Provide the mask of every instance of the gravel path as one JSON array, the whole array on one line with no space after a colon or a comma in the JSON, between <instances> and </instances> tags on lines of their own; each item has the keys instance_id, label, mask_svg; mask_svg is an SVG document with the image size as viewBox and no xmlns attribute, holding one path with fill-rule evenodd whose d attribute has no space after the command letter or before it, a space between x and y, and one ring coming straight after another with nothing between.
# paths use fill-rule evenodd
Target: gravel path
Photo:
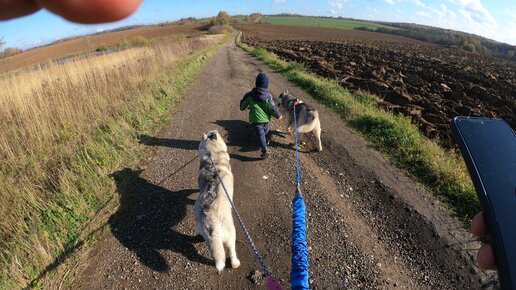
<instances>
[{"instance_id":1,"label":"gravel path","mask_svg":"<svg viewBox=\"0 0 516 290\"><path fill-rule=\"evenodd\" d=\"M253 86L256 74L261 68L269 73L272 93L276 95L287 88L296 96L315 106L320 112L323 134L323 152L313 152L314 145L311 139L301 153L302 187L307 207L311 289L473 289L491 285L495 280L473 266L471 253L478 245L450 214L422 188L388 163L362 139L351 132L339 118L318 105L306 94L231 43L226 45L211 59L174 112L172 122L155 136L143 136L141 142L147 146L154 146L154 153L144 169L127 168L113 173L118 189L121 207L109 219L111 230L99 238L73 285L73 289L265 289L259 267L237 224L237 252L243 265L237 270L227 269L221 275L217 274L205 243L196 238L193 205L198 193L197 184L198 159L196 150L203 131L218 129L228 145L235 182L235 202L266 262L284 287L288 290L290 263L291 204L294 188L294 154L291 137L275 132L269 160L260 161L258 148L251 144L246 112L240 112L238 106L241 96ZM272 123L272 128L283 128L278 121Z\"/></svg>"}]
</instances>

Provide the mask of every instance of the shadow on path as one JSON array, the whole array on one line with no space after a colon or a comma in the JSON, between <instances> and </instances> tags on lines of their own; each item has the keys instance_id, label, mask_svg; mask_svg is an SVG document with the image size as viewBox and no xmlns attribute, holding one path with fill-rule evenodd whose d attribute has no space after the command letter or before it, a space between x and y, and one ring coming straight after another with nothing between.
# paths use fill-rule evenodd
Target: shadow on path
<instances>
[{"instance_id":1,"label":"shadow on path","mask_svg":"<svg viewBox=\"0 0 516 290\"><path fill-rule=\"evenodd\" d=\"M253 137L251 124L247 122L240 120L218 120L212 123L219 126L224 128L227 132L227 146L234 146L239 148L239 152L250 152L258 150L258 146L253 143L252 137Z\"/></svg>"},{"instance_id":2,"label":"shadow on path","mask_svg":"<svg viewBox=\"0 0 516 290\"><path fill-rule=\"evenodd\" d=\"M252 126L248 122L241 120L219 120L212 123L221 127L227 132L227 147L237 147L239 152L250 152L259 151L259 147L256 140L255 140ZM139 143L151 146L159 146L178 149L191 150L198 150L200 140L184 140L163 138L159 138L146 135L139 135ZM293 149L293 146L280 143L273 140L279 138L285 138L285 134L277 131L271 130L271 135L274 137L270 145L272 147L279 147L289 149ZM231 158L245 162L260 161L262 158L245 156L238 154L230 153Z\"/></svg>"},{"instance_id":3,"label":"shadow on path","mask_svg":"<svg viewBox=\"0 0 516 290\"><path fill-rule=\"evenodd\" d=\"M227 147L231 146L238 147L238 152L249 152L258 151L259 147L254 143L253 138L253 134L251 125L247 122L240 120L219 120L212 123L225 129L227 133ZM245 162L259 161L262 158L244 156L237 154L230 154L231 158L233 158Z\"/></svg>"},{"instance_id":4,"label":"shadow on path","mask_svg":"<svg viewBox=\"0 0 516 290\"><path fill-rule=\"evenodd\" d=\"M192 206L196 202L188 197L199 190L189 189L173 192L149 182L140 176L142 170L135 170L126 168L112 174L116 184L120 200L120 206L117 212L110 217L109 222L113 235L126 247L135 253L142 263L153 270L163 272L168 270L169 266L164 257L160 254L158 250L171 250L179 253L191 261L209 265L214 264L211 260L198 254L193 244L203 241L201 236L188 236L173 229L186 217L188 206Z\"/></svg>"},{"instance_id":5,"label":"shadow on path","mask_svg":"<svg viewBox=\"0 0 516 290\"><path fill-rule=\"evenodd\" d=\"M179 149L190 150L197 150L200 142L199 140L183 140L163 138L159 138L151 136L145 135L139 135L139 143L144 144L150 146L159 146Z\"/></svg>"},{"instance_id":6,"label":"shadow on path","mask_svg":"<svg viewBox=\"0 0 516 290\"><path fill-rule=\"evenodd\" d=\"M250 123L240 120L221 120L213 122L213 123L224 128L228 133L227 139L228 141L227 145L239 147L239 152L250 152L259 150L258 141L255 139L253 130ZM295 151L294 143L286 144L276 141L280 138L283 139L287 138L289 134L274 130L270 130L271 137L271 141L269 146L272 147L282 148ZM246 157L238 155L230 154L231 157L242 161L253 161L262 160L259 158ZM299 153L309 153L313 151L309 149L300 149ZM310 136L305 136L306 140L311 140Z\"/></svg>"}]
</instances>

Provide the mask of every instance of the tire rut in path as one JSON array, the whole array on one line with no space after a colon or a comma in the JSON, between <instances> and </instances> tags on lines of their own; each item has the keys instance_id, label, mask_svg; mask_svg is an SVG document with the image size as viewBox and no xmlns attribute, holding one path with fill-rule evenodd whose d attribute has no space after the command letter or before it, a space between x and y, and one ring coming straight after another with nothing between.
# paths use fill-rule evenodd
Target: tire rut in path
<instances>
[{"instance_id":1,"label":"tire rut in path","mask_svg":"<svg viewBox=\"0 0 516 290\"><path fill-rule=\"evenodd\" d=\"M250 128L247 122L247 112L240 112L238 106L240 98L254 83L254 78L260 69L267 71L271 78L271 92L276 95L286 88L301 98L315 105L321 111L323 131L323 153L302 153L303 190L307 207L312 289L337 289L356 288L387 289L391 288L418 289L430 288L463 289L479 287L477 275L470 273L471 263L453 247L446 247L450 242L434 232L434 227L423 213L404 202L405 198L390 181L393 177L404 190L416 188L421 196L429 195L388 164L377 154L362 153L368 145L348 130L338 118L319 106L308 96L231 43L224 46L213 56L173 113L173 121L155 136L142 136L142 145L154 147L154 154L143 171L127 168L112 174L117 184L121 207L109 220L111 231L103 235L95 248L90 251L88 260L75 282L74 289L263 289L263 281L253 281L247 277L259 267L237 224L237 252L242 263L239 269L227 269L218 276L205 243L195 238L195 222L193 216L193 204L197 196L197 146L202 133L217 128L228 145L235 182L234 200L268 266L284 286L288 286L290 266L291 200L293 193L293 161L292 138L276 134L268 161L258 161L259 149L250 142ZM402 221L416 220L409 239L384 233L408 234L399 231ZM420 255L404 252L411 249L443 254ZM441 216L448 214L440 208L431 213ZM273 122L271 127L283 127L279 122ZM384 184L370 183L371 180L382 180ZM417 248L410 248L410 243L419 243ZM380 176L375 170L388 170Z\"/></svg>"}]
</instances>

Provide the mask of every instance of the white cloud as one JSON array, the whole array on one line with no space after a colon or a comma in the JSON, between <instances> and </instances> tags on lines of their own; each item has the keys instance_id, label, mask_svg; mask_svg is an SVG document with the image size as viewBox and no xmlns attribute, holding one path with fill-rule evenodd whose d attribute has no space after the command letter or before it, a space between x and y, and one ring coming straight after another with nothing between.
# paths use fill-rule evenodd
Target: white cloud
<instances>
[{"instance_id":1,"label":"white cloud","mask_svg":"<svg viewBox=\"0 0 516 290\"><path fill-rule=\"evenodd\" d=\"M389 20L405 22L410 21L427 25L467 32L515 45L516 43L516 8L504 10L503 15L496 14L497 18L493 17L495 11L489 11L483 4L485 0L451 0L439 1L417 0L381 0L382 2L394 6L389 11L396 10L398 4L411 4L419 8L409 16L403 14L398 12L390 13ZM349 1L343 1L329 0L331 12L334 16L343 15L343 9L349 8ZM386 11L379 11L374 13L368 9L367 17L371 19L385 19L385 15Z\"/></svg>"},{"instance_id":2,"label":"white cloud","mask_svg":"<svg viewBox=\"0 0 516 290\"><path fill-rule=\"evenodd\" d=\"M508 12L512 20L512 21L516 22L516 9L512 9L514 10Z\"/></svg>"},{"instance_id":3,"label":"white cloud","mask_svg":"<svg viewBox=\"0 0 516 290\"><path fill-rule=\"evenodd\" d=\"M428 6L423 2L420 0L382 0L386 3L392 5L404 2L408 2L420 7L425 8Z\"/></svg>"},{"instance_id":4,"label":"white cloud","mask_svg":"<svg viewBox=\"0 0 516 290\"><path fill-rule=\"evenodd\" d=\"M499 27L496 21L489 11L484 7L480 0L448 0L451 2L460 6L461 6L460 13L468 22L472 23L474 22L479 24L486 25L492 28Z\"/></svg>"},{"instance_id":5,"label":"white cloud","mask_svg":"<svg viewBox=\"0 0 516 290\"><path fill-rule=\"evenodd\" d=\"M342 15L344 11L343 12L344 4L349 1L347 0L332 0L334 1L329 1L330 7L331 5L331 10L330 10L333 15Z\"/></svg>"},{"instance_id":6,"label":"white cloud","mask_svg":"<svg viewBox=\"0 0 516 290\"><path fill-rule=\"evenodd\" d=\"M421 11L416 14L427 18L431 18L434 23L430 25L437 25L441 27L451 26L450 25L451 21L452 21L457 18L457 14L452 10L447 7L446 5L442 4L440 4L439 9L431 7L427 7L427 11Z\"/></svg>"},{"instance_id":7,"label":"white cloud","mask_svg":"<svg viewBox=\"0 0 516 290\"><path fill-rule=\"evenodd\" d=\"M285 3L288 1L286 0L274 0L275 3Z\"/></svg>"},{"instance_id":8,"label":"white cloud","mask_svg":"<svg viewBox=\"0 0 516 290\"><path fill-rule=\"evenodd\" d=\"M420 0L411 0L412 3L420 7L421 7L425 8L426 6L427 5Z\"/></svg>"},{"instance_id":9,"label":"white cloud","mask_svg":"<svg viewBox=\"0 0 516 290\"><path fill-rule=\"evenodd\" d=\"M505 15L500 20L500 24L498 29L490 30L494 33L492 37L497 39L497 40L505 42L510 44L516 46L516 33L514 33L516 30L516 8L510 9L504 12Z\"/></svg>"},{"instance_id":10,"label":"white cloud","mask_svg":"<svg viewBox=\"0 0 516 290\"><path fill-rule=\"evenodd\" d=\"M456 13L449 9L448 8L446 5L442 4L440 5L441 9L439 13L439 17L441 18L445 18L452 19L457 18L457 17Z\"/></svg>"},{"instance_id":11,"label":"white cloud","mask_svg":"<svg viewBox=\"0 0 516 290\"><path fill-rule=\"evenodd\" d=\"M420 11L416 13L416 15L422 17L427 18L431 18L432 16L429 12L421 11Z\"/></svg>"},{"instance_id":12,"label":"white cloud","mask_svg":"<svg viewBox=\"0 0 516 290\"><path fill-rule=\"evenodd\" d=\"M516 45L516 16L516 9L513 10L509 9L500 14L496 20L491 15L487 9L482 4L480 0L447 0L452 4L448 6L444 4L428 5L425 10L416 13L417 18L412 19L418 23L471 33L499 41L508 43L512 45ZM431 16L428 17L427 13Z\"/></svg>"},{"instance_id":13,"label":"white cloud","mask_svg":"<svg viewBox=\"0 0 516 290\"><path fill-rule=\"evenodd\" d=\"M48 44L54 41L58 40L58 38L56 37L39 37L37 38L28 40L22 39L18 39L18 43L20 43L15 46L22 49L34 48L32 47L34 47Z\"/></svg>"}]
</instances>

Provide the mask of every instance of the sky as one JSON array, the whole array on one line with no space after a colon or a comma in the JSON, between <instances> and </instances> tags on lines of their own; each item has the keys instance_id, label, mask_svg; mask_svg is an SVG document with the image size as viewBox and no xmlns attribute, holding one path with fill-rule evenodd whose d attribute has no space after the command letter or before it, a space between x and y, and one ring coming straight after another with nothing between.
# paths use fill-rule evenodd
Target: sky
<instances>
[{"instance_id":1,"label":"sky","mask_svg":"<svg viewBox=\"0 0 516 290\"><path fill-rule=\"evenodd\" d=\"M188 0L182 1L160 0L144 0L137 12L124 20L113 23L89 25L74 24L50 13L45 11L40 11L29 16L6 21L0 21L0 36L6 43L4 47L16 47L25 49L46 44L65 37L94 33L123 26L139 24L153 24L168 21L172 21L187 17L207 17L216 15L221 9L233 15L259 12L263 14L294 13L306 15L345 17L359 19L416 23L463 31L479 35L516 46L516 0L321 0Z\"/></svg>"}]
</instances>

